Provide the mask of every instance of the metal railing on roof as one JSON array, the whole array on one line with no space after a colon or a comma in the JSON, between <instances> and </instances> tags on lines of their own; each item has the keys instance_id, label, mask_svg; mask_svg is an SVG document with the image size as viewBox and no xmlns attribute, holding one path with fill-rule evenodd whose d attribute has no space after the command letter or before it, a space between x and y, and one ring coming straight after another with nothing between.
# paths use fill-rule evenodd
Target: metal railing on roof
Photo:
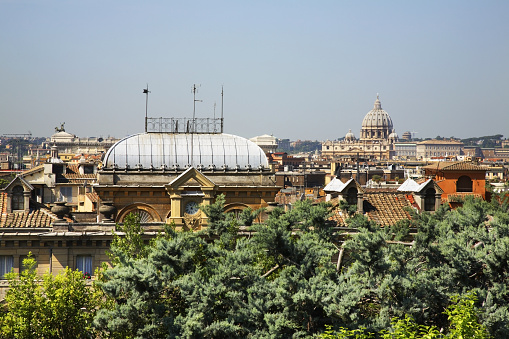
<instances>
[{"instance_id":1,"label":"metal railing on roof","mask_svg":"<svg viewBox=\"0 0 509 339\"><path fill-rule=\"evenodd\" d=\"M152 133L208 133L206 134L215 133L219 134L223 132L223 118L172 118L147 118L147 132Z\"/></svg>"}]
</instances>

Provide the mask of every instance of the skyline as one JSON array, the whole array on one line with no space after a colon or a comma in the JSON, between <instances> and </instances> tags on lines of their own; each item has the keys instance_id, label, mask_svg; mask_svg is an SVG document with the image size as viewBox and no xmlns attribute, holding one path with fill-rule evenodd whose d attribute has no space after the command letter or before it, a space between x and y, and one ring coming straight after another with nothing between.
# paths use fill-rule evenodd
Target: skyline
<instances>
[{"instance_id":1,"label":"skyline","mask_svg":"<svg viewBox=\"0 0 509 339\"><path fill-rule=\"evenodd\" d=\"M143 90L148 82L149 90L148 117L192 117L193 107L192 85L200 85L196 98L196 117L212 117L216 102L216 117L221 111L221 87L224 86L225 132L249 138L269 133L278 138L320 140L343 138L350 128L358 139L363 117L372 109L378 92L384 110L388 112L400 137L406 131L415 131L417 138L452 137L463 138L499 134L508 137L509 120L504 93L508 93L509 24L505 18L509 3L501 1L461 1L410 3L401 1L377 2L355 2L321 1L312 3L289 1L270 2L198 1L188 3L153 1L142 4L132 1L70 3L60 0L34 1L0 1L0 111L2 115L1 134L30 132L35 136L50 136L63 121L67 131L80 137L111 136L119 138L144 131L145 97Z\"/></svg>"}]
</instances>

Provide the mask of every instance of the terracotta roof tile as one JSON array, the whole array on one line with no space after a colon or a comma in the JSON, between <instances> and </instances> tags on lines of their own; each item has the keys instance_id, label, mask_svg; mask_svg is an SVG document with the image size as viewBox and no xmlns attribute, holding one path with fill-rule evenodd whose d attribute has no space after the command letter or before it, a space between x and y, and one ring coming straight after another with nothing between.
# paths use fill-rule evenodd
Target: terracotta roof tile
<instances>
[{"instance_id":1,"label":"terracotta roof tile","mask_svg":"<svg viewBox=\"0 0 509 339\"><path fill-rule=\"evenodd\" d=\"M3 217L1 222L0 227L5 228L30 228L47 227L51 227L51 223L56 219L56 216L42 210L35 210L27 212L19 212L7 213L4 221Z\"/></svg>"},{"instance_id":2,"label":"terracotta roof tile","mask_svg":"<svg viewBox=\"0 0 509 339\"><path fill-rule=\"evenodd\" d=\"M0 209L1 213L0 224L0 228L44 228L51 227L51 223L57 219L56 215L52 213L46 208L42 208L38 203L31 202L30 208L35 207L29 211L25 211L7 212L6 208L7 194L1 191L0 196ZM71 219L66 218L67 221L71 222Z\"/></svg>"},{"instance_id":3,"label":"terracotta roof tile","mask_svg":"<svg viewBox=\"0 0 509 339\"><path fill-rule=\"evenodd\" d=\"M93 192L95 193L86 193L86 197L92 202L97 202L99 201L99 197L97 193Z\"/></svg>"},{"instance_id":4,"label":"terracotta roof tile","mask_svg":"<svg viewBox=\"0 0 509 339\"><path fill-rule=\"evenodd\" d=\"M422 167L425 169L433 170L452 171L486 171L486 167L480 166L473 163L465 161L466 162L438 162Z\"/></svg>"},{"instance_id":5,"label":"terracotta roof tile","mask_svg":"<svg viewBox=\"0 0 509 339\"><path fill-rule=\"evenodd\" d=\"M366 217L371 220L382 226L389 226L395 224L397 221L405 219L411 219L411 214L405 209L415 207L415 202L410 194L411 200L405 193L387 192L372 192L364 192L364 202L363 207ZM348 217L344 212L339 209L339 201L332 199L331 201L335 207L333 211L333 216L329 219L336 222L338 226L346 226Z\"/></svg>"}]
</instances>

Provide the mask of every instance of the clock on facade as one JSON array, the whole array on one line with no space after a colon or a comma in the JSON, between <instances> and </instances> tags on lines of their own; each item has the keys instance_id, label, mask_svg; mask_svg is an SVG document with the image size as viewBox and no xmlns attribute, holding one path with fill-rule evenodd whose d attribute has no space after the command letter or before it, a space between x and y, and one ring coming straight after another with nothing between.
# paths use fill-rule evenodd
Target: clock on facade
<instances>
[{"instance_id":1,"label":"clock on facade","mask_svg":"<svg viewBox=\"0 0 509 339\"><path fill-rule=\"evenodd\" d=\"M193 201L191 201L187 203L185 207L185 212L190 215L196 214L198 212L199 208L198 203Z\"/></svg>"}]
</instances>

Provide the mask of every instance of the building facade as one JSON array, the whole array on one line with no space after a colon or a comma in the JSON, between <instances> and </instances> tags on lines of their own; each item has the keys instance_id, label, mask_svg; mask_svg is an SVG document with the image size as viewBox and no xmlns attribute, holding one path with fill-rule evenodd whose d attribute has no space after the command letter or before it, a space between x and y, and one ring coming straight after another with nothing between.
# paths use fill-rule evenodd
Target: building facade
<instances>
[{"instance_id":1,"label":"building facade","mask_svg":"<svg viewBox=\"0 0 509 339\"><path fill-rule=\"evenodd\" d=\"M416 148L416 158L420 160L431 160L441 158L456 158L462 154L463 143L457 140L452 139L448 140L438 140L434 139L432 140L425 140L417 143Z\"/></svg>"},{"instance_id":2,"label":"building facade","mask_svg":"<svg viewBox=\"0 0 509 339\"><path fill-rule=\"evenodd\" d=\"M109 201L117 211L115 221L121 223L129 213L137 214L144 223L173 223L178 228L190 230L199 230L206 226L206 217L197 206L211 204L219 194L224 194L226 199L225 212L238 212L248 207L255 209L268 206L273 201L279 189L275 180L274 172L270 170L267 158L264 151L254 143L241 137L222 133L169 133L150 132L133 135L122 139L108 150L103 161L103 167L99 170L97 184L93 186L101 201Z\"/></svg>"}]
</instances>

